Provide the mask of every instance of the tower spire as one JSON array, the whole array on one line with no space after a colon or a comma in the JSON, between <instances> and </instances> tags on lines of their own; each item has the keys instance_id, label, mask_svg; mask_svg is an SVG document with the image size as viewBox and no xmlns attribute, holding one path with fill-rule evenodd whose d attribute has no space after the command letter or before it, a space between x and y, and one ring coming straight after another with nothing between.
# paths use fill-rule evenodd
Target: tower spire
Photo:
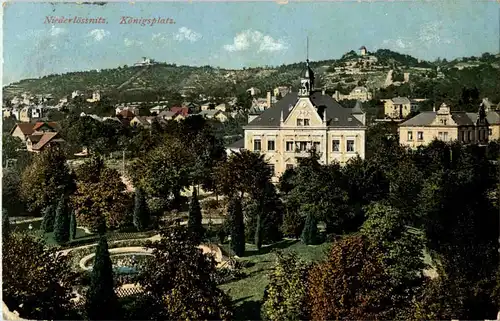
<instances>
[{"instance_id":1,"label":"tower spire","mask_svg":"<svg viewBox=\"0 0 500 321\"><path fill-rule=\"evenodd\" d=\"M308 64L309 60L309 38L310 37L306 36L306 61Z\"/></svg>"}]
</instances>

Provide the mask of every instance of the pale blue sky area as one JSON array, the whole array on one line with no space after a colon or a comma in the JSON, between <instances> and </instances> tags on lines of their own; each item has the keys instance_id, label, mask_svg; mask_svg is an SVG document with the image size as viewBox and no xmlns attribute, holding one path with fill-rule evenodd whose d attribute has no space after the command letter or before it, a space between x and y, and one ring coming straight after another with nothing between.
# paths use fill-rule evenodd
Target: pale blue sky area
<instances>
[{"instance_id":1,"label":"pale blue sky area","mask_svg":"<svg viewBox=\"0 0 500 321\"><path fill-rule=\"evenodd\" d=\"M305 38L309 35L311 60L338 58L344 53L364 45L370 50L387 48L423 59L448 58L476 55L486 52L498 53L499 49L499 3L494 1L446 0L427 2L417 0L401 2L349 2L289 3L283 6L273 2L223 3L219 2L147 3L109 3L104 6L69 4L29 3L9 3L4 9L4 85L24 78L38 77L49 74L94 69L113 68L125 64L130 65L146 56L159 61L187 65L209 65L227 68L237 68L298 62L306 59ZM104 17L107 24L45 24L46 16L95 18ZM176 23L150 26L120 24L120 16L143 18L165 17L174 19Z\"/></svg>"}]
</instances>

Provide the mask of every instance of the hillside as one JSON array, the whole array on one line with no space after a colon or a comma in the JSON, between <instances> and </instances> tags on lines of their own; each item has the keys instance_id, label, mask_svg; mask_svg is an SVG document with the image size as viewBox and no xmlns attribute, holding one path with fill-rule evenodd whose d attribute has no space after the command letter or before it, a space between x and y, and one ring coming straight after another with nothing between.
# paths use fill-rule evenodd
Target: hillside
<instances>
[{"instance_id":1,"label":"hillside","mask_svg":"<svg viewBox=\"0 0 500 321\"><path fill-rule=\"evenodd\" d=\"M69 95L75 90L86 91L99 90L116 101L154 101L165 97L166 93L178 92L186 88L197 94L226 97L242 92L250 87L256 87L262 90L262 96L269 90L282 85L298 87L300 76L305 67L305 62L274 67L246 68L240 70L232 70L215 68L208 66L196 67L162 63L146 66L122 66L112 69L86 71L47 76L37 79L26 79L3 88L4 98L9 99L23 92L34 94L51 94L57 99ZM439 66L443 72L460 81L461 73L468 74L475 68L487 69L497 71L500 65L500 56L485 54L481 57L460 58L450 62L439 60L435 62L421 61L413 57L382 49L362 57L352 50L339 59L310 62L316 74L317 88L325 88L332 91L336 89L347 92L357 85L365 85L374 91L388 86L386 79L389 72L393 69L393 78L403 81L403 73L410 73L410 82L426 82L436 78L436 68ZM497 87L495 83L483 85L489 88L488 92ZM468 86L472 81L466 81Z\"/></svg>"}]
</instances>

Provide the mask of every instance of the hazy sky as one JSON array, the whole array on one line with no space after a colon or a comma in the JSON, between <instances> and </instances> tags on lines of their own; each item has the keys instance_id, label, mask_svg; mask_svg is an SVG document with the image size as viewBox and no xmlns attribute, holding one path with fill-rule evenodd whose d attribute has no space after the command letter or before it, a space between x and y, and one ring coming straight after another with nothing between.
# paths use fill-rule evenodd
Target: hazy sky
<instances>
[{"instance_id":1,"label":"hazy sky","mask_svg":"<svg viewBox=\"0 0 500 321\"><path fill-rule=\"evenodd\" d=\"M500 3L495 1L443 0L432 2L417 0L401 2L306 2L281 5L274 2L232 2L134 3L109 3L105 6L68 4L28 3L8 3L4 10L4 59L3 80L5 84L25 78L38 77L49 74L92 69L112 68L125 64L130 65L146 56L159 61L187 65L210 65L228 68L236 68L297 62L305 60L306 50L305 39L309 36L310 47L309 54L311 60L337 58L346 52L364 45L370 50L386 48L424 59L447 58L476 55L486 52L498 53L500 30ZM62 17L105 18L106 24L45 24L47 16ZM123 15L137 18L172 18L176 24L159 24L148 26L119 24Z\"/></svg>"}]
</instances>

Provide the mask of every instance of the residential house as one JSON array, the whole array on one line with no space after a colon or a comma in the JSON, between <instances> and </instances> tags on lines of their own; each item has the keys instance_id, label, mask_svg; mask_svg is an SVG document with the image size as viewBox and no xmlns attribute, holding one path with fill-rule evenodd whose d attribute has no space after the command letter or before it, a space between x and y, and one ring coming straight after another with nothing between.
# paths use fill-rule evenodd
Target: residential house
<instances>
[{"instance_id":1,"label":"residential house","mask_svg":"<svg viewBox=\"0 0 500 321\"><path fill-rule=\"evenodd\" d=\"M81 96L84 94L81 91L77 90L76 90L72 92L71 97L73 99L79 96Z\"/></svg>"},{"instance_id":2,"label":"residential house","mask_svg":"<svg viewBox=\"0 0 500 321\"><path fill-rule=\"evenodd\" d=\"M134 105L126 106L122 105L120 105L115 107L115 114L118 115L123 111L125 111L127 110L133 113L134 115L139 114L139 110L138 106Z\"/></svg>"},{"instance_id":3,"label":"residential house","mask_svg":"<svg viewBox=\"0 0 500 321\"><path fill-rule=\"evenodd\" d=\"M480 106L477 113L471 113L459 111L451 111L450 107L443 103L437 111L432 111L422 112L399 125L399 134L400 144L413 148L421 146L427 145L435 139L448 142L457 140L464 143L473 143L486 144L488 141L489 126L486 113L483 106Z\"/></svg>"},{"instance_id":4,"label":"residential house","mask_svg":"<svg viewBox=\"0 0 500 321\"><path fill-rule=\"evenodd\" d=\"M200 111L201 111L200 105L197 104L192 102L184 102L182 106L183 107L187 107L189 110L191 115L192 114L196 113Z\"/></svg>"},{"instance_id":5,"label":"residential house","mask_svg":"<svg viewBox=\"0 0 500 321\"><path fill-rule=\"evenodd\" d=\"M226 147L226 153L228 156L232 154L232 153L236 153L239 152L244 149L244 147L245 139L243 138L227 146Z\"/></svg>"},{"instance_id":6,"label":"residential house","mask_svg":"<svg viewBox=\"0 0 500 321\"><path fill-rule=\"evenodd\" d=\"M250 123L256 118L262 114L264 112L266 108L260 108L256 106L253 106L249 109L248 114L248 123Z\"/></svg>"},{"instance_id":7,"label":"residential house","mask_svg":"<svg viewBox=\"0 0 500 321\"><path fill-rule=\"evenodd\" d=\"M167 106L162 106L158 105L150 109L150 113L153 114L159 115L166 107Z\"/></svg>"},{"instance_id":8,"label":"residential house","mask_svg":"<svg viewBox=\"0 0 500 321\"><path fill-rule=\"evenodd\" d=\"M42 106L27 106L23 108L22 108L19 114L19 121L23 122L27 122L27 123L44 118L46 115L46 111L44 107Z\"/></svg>"},{"instance_id":9,"label":"residential house","mask_svg":"<svg viewBox=\"0 0 500 321\"><path fill-rule=\"evenodd\" d=\"M186 118L191 112L189 108L187 107L181 107L175 106L177 107L172 107L171 106L170 111L176 114L178 114L184 118Z\"/></svg>"},{"instance_id":10,"label":"residential house","mask_svg":"<svg viewBox=\"0 0 500 321\"><path fill-rule=\"evenodd\" d=\"M215 119L221 122L224 122L228 120L228 118L224 111L216 110L206 110L201 112L197 114L207 119Z\"/></svg>"},{"instance_id":11,"label":"residential house","mask_svg":"<svg viewBox=\"0 0 500 321\"><path fill-rule=\"evenodd\" d=\"M92 98L90 98L86 99L86 101L91 103L98 102L101 100L101 95L99 91L94 91L92 94Z\"/></svg>"},{"instance_id":12,"label":"residential house","mask_svg":"<svg viewBox=\"0 0 500 321\"><path fill-rule=\"evenodd\" d=\"M176 118L177 114L171 111L165 110L161 112L160 112L157 117L164 120L172 120Z\"/></svg>"},{"instance_id":13,"label":"residential house","mask_svg":"<svg viewBox=\"0 0 500 321\"><path fill-rule=\"evenodd\" d=\"M279 94L282 98L283 97L289 93L290 91L291 93L291 87L285 86L279 86L275 88L274 87L273 93L276 98Z\"/></svg>"},{"instance_id":14,"label":"residential house","mask_svg":"<svg viewBox=\"0 0 500 321\"><path fill-rule=\"evenodd\" d=\"M215 106L217 106L213 103L205 103L200 106L201 111L213 109L215 109Z\"/></svg>"},{"instance_id":15,"label":"residential house","mask_svg":"<svg viewBox=\"0 0 500 321\"><path fill-rule=\"evenodd\" d=\"M150 127L153 121L156 117L152 116L135 116L130 122L130 126L135 127L139 127L139 126L147 128Z\"/></svg>"},{"instance_id":16,"label":"residential house","mask_svg":"<svg viewBox=\"0 0 500 321\"><path fill-rule=\"evenodd\" d=\"M299 158L308 157L311 148L319 152L321 164L329 164L336 162L344 164L350 159L357 157L365 158L365 113L359 108L344 108L331 97L314 89L314 73L307 62L307 68L301 80L301 87L298 93L294 92L288 94L271 107L265 110L244 127L245 138L244 145L245 149L263 154L272 170L274 182L283 174L286 169L296 166Z\"/></svg>"},{"instance_id":17,"label":"residential house","mask_svg":"<svg viewBox=\"0 0 500 321\"><path fill-rule=\"evenodd\" d=\"M368 53L367 48L365 46L361 46L359 49L360 51L360 55L362 56L366 56Z\"/></svg>"},{"instance_id":18,"label":"residential house","mask_svg":"<svg viewBox=\"0 0 500 321\"><path fill-rule=\"evenodd\" d=\"M500 140L500 110L489 110L491 111L486 111L486 117L489 125L488 132L489 140L492 141L496 140Z\"/></svg>"},{"instance_id":19,"label":"residential house","mask_svg":"<svg viewBox=\"0 0 500 321\"><path fill-rule=\"evenodd\" d=\"M117 115L120 116L121 116L121 118L132 120L135 117L135 113L128 109L124 109Z\"/></svg>"},{"instance_id":20,"label":"residential house","mask_svg":"<svg viewBox=\"0 0 500 321\"><path fill-rule=\"evenodd\" d=\"M20 138L26 145L28 151L38 152L42 150L53 143L60 143L64 141L59 137L58 132L58 124L55 122L38 122L36 123L20 123L15 126L10 132L11 136Z\"/></svg>"},{"instance_id":21,"label":"residential house","mask_svg":"<svg viewBox=\"0 0 500 321\"><path fill-rule=\"evenodd\" d=\"M11 136L20 138L24 142L26 141L27 137L33 134L37 133L52 132L56 132L58 129L58 124L55 122L38 122L36 123L18 123L10 132Z\"/></svg>"},{"instance_id":22,"label":"residential house","mask_svg":"<svg viewBox=\"0 0 500 321\"><path fill-rule=\"evenodd\" d=\"M413 112L418 111L419 105L419 100L410 99L406 97L396 97L391 99L383 99L384 105L384 113L387 118L396 119L404 119Z\"/></svg>"},{"instance_id":23,"label":"residential house","mask_svg":"<svg viewBox=\"0 0 500 321\"><path fill-rule=\"evenodd\" d=\"M224 103L222 103L214 107L214 109L220 111L225 112L227 111L226 104Z\"/></svg>"},{"instance_id":24,"label":"residential house","mask_svg":"<svg viewBox=\"0 0 500 321\"><path fill-rule=\"evenodd\" d=\"M23 98L21 97L16 96L12 98L11 103L13 105L17 105L22 103L23 102Z\"/></svg>"},{"instance_id":25,"label":"residential house","mask_svg":"<svg viewBox=\"0 0 500 321\"><path fill-rule=\"evenodd\" d=\"M358 100L362 102L365 102L371 100L373 96L371 92L365 87L361 86L356 86L348 95L344 95L337 91L334 93L333 98L338 101L345 100Z\"/></svg>"},{"instance_id":26,"label":"residential house","mask_svg":"<svg viewBox=\"0 0 500 321\"><path fill-rule=\"evenodd\" d=\"M246 92L250 94L252 96L256 96L260 94L261 92L261 90L255 87L252 87L246 90Z\"/></svg>"},{"instance_id":27,"label":"residential house","mask_svg":"<svg viewBox=\"0 0 500 321\"><path fill-rule=\"evenodd\" d=\"M31 152L37 152L35 153L41 152L47 148L51 146L60 144L65 142L60 136L58 132L44 132L42 133L35 133L27 137L26 144L27 150Z\"/></svg>"},{"instance_id":28,"label":"residential house","mask_svg":"<svg viewBox=\"0 0 500 321\"><path fill-rule=\"evenodd\" d=\"M271 95L271 92L268 92L266 96L266 98L259 98L255 99L255 97L252 102L252 107L259 109L265 109L269 108L278 101L276 97Z\"/></svg>"}]
</instances>

